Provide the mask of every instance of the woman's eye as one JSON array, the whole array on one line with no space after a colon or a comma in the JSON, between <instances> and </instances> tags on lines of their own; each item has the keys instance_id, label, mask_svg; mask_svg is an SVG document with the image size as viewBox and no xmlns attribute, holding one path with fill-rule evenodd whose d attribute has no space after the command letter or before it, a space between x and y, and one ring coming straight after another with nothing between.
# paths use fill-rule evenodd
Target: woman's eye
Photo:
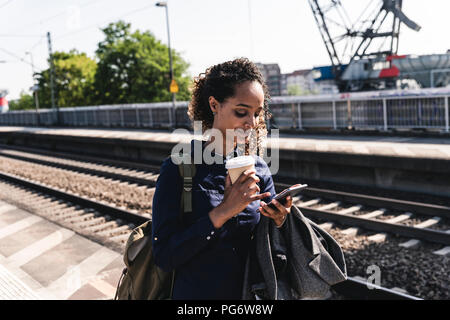
<instances>
[{"instance_id":1,"label":"woman's eye","mask_svg":"<svg viewBox=\"0 0 450 320\"><path fill-rule=\"evenodd\" d=\"M244 117L247 116L247 112L244 111L244 112L235 111L236 116L240 117ZM255 119L256 118L260 115L260 112L256 112L254 115Z\"/></svg>"}]
</instances>

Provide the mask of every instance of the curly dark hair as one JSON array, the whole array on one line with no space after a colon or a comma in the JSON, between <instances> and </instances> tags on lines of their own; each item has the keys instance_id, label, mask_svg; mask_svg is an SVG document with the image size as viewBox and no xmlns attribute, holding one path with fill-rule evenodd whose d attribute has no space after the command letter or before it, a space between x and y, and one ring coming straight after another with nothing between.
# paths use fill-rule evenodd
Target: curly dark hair
<instances>
[{"instance_id":1,"label":"curly dark hair","mask_svg":"<svg viewBox=\"0 0 450 320\"><path fill-rule=\"evenodd\" d=\"M261 139L267 137L267 130L265 120L272 116L268 107L268 102L270 97L268 88L260 71L256 65L247 58L240 58L215 65L208 68L205 72L194 78L194 82L191 101L188 107L188 115L191 121L202 121L202 133L208 129L212 128L214 117L209 105L209 97L213 96L217 101L222 102L228 98L234 96L236 85L249 81L256 81L261 84L264 92L264 101L263 112L259 113L257 124L254 129L256 136L256 145L259 154L262 150ZM245 153L248 154L249 147L247 143Z\"/></svg>"}]
</instances>

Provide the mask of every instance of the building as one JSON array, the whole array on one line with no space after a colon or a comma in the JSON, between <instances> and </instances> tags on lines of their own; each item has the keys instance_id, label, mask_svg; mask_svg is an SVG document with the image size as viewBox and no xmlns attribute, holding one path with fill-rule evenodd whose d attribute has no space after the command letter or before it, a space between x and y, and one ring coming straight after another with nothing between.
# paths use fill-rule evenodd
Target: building
<instances>
[{"instance_id":1,"label":"building","mask_svg":"<svg viewBox=\"0 0 450 320\"><path fill-rule=\"evenodd\" d=\"M338 91L334 81L324 81L318 82L314 81L314 73L312 69L305 69L297 70L291 73L282 74L278 64L269 64L255 63L260 70L268 86L271 97L272 96L300 95L317 94L324 94L337 93Z\"/></svg>"},{"instance_id":2,"label":"building","mask_svg":"<svg viewBox=\"0 0 450 320\"><path fill-rule=\"evenodd\" d=\"M280 68L278 64L268 64L256 63L257 66L260 70L264 78L269 89L269 92L271 96L279 96L282 94L281 91L281 75Z\"/></svg>"},{"instance_id":3,"label":"building","mask_svg":"<svg viewBox=\"0 0 450 320\"><path fill-rule=\"evenodd\" d=\"M288 95L297 92L305 94L314 93L316 89L316 86L314 82L314 78L312 76L312 69L303 69L301 70L297 70L293 72L286 75L286 90L285 94Z\"/></svg>"}]
</instances>

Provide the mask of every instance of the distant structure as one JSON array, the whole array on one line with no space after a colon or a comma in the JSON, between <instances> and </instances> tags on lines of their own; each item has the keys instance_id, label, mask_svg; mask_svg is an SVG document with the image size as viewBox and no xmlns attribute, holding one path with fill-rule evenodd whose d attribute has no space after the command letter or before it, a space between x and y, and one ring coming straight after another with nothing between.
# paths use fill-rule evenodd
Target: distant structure
<instances>
[{"instance_id":1,"label":"distant structure","mask_svg":"<svg viewBox=\"0 0 450 320\"><path fill-rule=\"evenodd\" d=\"M400 35L400 27L403 25L415 31L419 31L421 27L406 16L402 9L402 0L376 0L366 1L367 6L356 20L351 20L341 1L329 0L308 0L332 65L314 67L314 77L316 81L335 81L341 92L392 89L398 88L406 81L413 80L423 88L430 87L444 87L450 84L450 53L418 56L397 54Z\"/></svg>"},{"instance_id":2,"label":"distant structure","mask_svg":"<svg viewBox=\"0 0 450 320\"><path fill-rule=\"evenodd\" d=\"M276 64L268 64L256 63L257 66L260 70L264 78L269 89L270 95L273 96L280 96L282 91L281 84L282 86L282 79L279 65L275 63Z\"/></svg>"},{"instance_id":3,"label":"distant structure","mask_svg":"<svg viewBox=\"0 0 450 320\"><path fill-rule=\"evenodd\" d=\"M268 64L256 63L256 64L261 71L269 88L270 96L302 95L319 94L330 94L337 93L338 90L334 80L316 82L314 76L314 69L302 69L294 71L290 73L281 73L279 65L275 63Z\"/></svg>"},{"instance_id":4,"label":"distant structure","mask_svg":"<svg viewBox=\"0 0 450 320\"><path fill-rule=\"evenodd\" d=\"M8 93L9 92L5 89L0 89L0 113L3 113L8 111L9 110L9 106L8 102L6 98L6 96Z\"/></svg>"}]
</instances>

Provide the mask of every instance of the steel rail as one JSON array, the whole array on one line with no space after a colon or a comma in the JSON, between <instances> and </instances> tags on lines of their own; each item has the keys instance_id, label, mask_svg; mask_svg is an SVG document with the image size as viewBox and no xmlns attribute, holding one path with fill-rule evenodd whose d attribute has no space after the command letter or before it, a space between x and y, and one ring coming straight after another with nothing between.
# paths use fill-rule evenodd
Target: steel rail
<instances>
[{"instance_id":1,"label":"steel rail","mask_svg":"<svg viewBox=\"0 0 450 320\"><path fill-rule=\"evenodd\" d=\"M61 163L55 161L39 159L18 155L8 154L2 153L2 150L0 150L0 156L6 157L18 160L25 161L48 166L54 167L67 170L100 176L124 181L136 183L140 185L144 185L152 187L156 186L155 185L155 181L143 178L136 177L129 175L117 173L91 168L87 168L80 166Z\"/></svg>"},{"instance_id":2,"label":"steel rail","mask_svg":"<svg viewBox=\"0 0 450 320\"><path fill-rule=\"evenodd\" d=\"M450 234L443 231L426 228L417 228L399 224L397 223L391 223L380 220L364 218L348 214L341 214L334 212L304 207L299 206L300 211L309 218L317 218L323 220L341 223L345 225L360 227L369 230L391 233L402 236L415 239L421 239L427 241L434 242L446 245L450 245Z\"/></svg>"},{"instance_id":3,"label":"steel rail","mask_svg":"<svg viewBox=\"0 0 450 320\"><path fill-rule=\"evenodd\" d=\"M109 159L105 160L102 158L92 156L69 153L64 152L50 151L28 147L0 144L0 150L4 149L8 149L25 152L33 153L45 156L54 157L59 157L63 159L69 160L73 160L83 162L93 162L98 164L109 165L113 165L119 167L124 167L137 170L146 171L159 171L161 165L139 163L135 162L131 162L113 159Z\"/></svg>"},{"instance_id":4,"label":"steel rail","mask_svg":"<svg viewBox=\"0 0 450 320\"><path fill-rule=\"evenodd\" d=\"M400 224L386 222L381 220L364 218L348 214L341 214L330 211L299 206L300 209L307 217L336 222L350 226L361 227L368 230L391 233L411 238L434 242L446 245L450 245L450 234L443 231L425 228L417 228ZM366 205L382 208L410 211L416 213L427 215L439 216L449 218L450 211L450 207L379 197L351 193L324 189L308 188L303 191L305 195ZM0 155L26 161L39 163L44 165L55 166L60 168L108 177L119 180L151 186L155 186L155 180L150 179L133 177L125 174L114 173L106 171L66 164L62 164L55 161L36 159L24 156L7 154L3 154L0 149ZM288 187L288 184L275 182L276 189L282 189ZM160 168L156 166L150 166L155 171ZM131 167L129 163L127 167Z\"/></svg>"},{"instance_id":5,"label":"steel rail","mask_svg":"<svg viewBox=\"0 0 450 320\"><path fill-rule=\"evenodd\" d=\"M102 203L53 188L22 178L0 172L0 179L4 180L17 185L31 189L81 206L87 208L91 208L103 214L108 214L116 218L139 225L149 220L148 218ZM372 285L372 290L368 287L367 283L352 277L348 277L346 281L332 286L335 291L342 295L353 299L384 300L422 300L419 298L376 285Z\"/></svg>"},{"instance_id":6,"label":"steel rail","mask_svg":"<svg viewBox=\"0 0 450 320\"><path fill-rule=\"evenodd\" d=\"M423 203L389 198L372 196L331 190L308 187L301 193L308 196L309 196L332 200L338 200L353 203L382 208L406 211L412 211L419 214L431 216L438 216L446 218L450 218L450 207L446 206ZM282 189L289 187L290 185L283 183L276 183L276 186Z\"/></svg>"},{"instance_id":7,"label":"steel rail","mask_svg":"<svg viewBox=\"0 0 450 320\"><path fill-rule=\"evenodd\" d=\"M351 298L355 300L423 300L422 298L399 292L398 291L382 287L374 284L370 284L364 281L352 277L348 277L347 280L337 284L332 287L336 292L343 295L343 296Z\"/></svg>"},{"instance_id":8,"label":"steel rail","mask_svg":"<svg viewBox=\"0 0 450 320\"><path fill-rule=\"evenodd\" d=\"M33 181L8 174L0 172L0 178L9 182L38 191L81 206L87 208L91 208L102 214L113 216L115 218L123 220L134 224L139 225L149 220L147 217L124 210L118 208L107 204L92 200L88 198L76 195L53 188L47 186Z\"/></svg>"}]
</instances>

